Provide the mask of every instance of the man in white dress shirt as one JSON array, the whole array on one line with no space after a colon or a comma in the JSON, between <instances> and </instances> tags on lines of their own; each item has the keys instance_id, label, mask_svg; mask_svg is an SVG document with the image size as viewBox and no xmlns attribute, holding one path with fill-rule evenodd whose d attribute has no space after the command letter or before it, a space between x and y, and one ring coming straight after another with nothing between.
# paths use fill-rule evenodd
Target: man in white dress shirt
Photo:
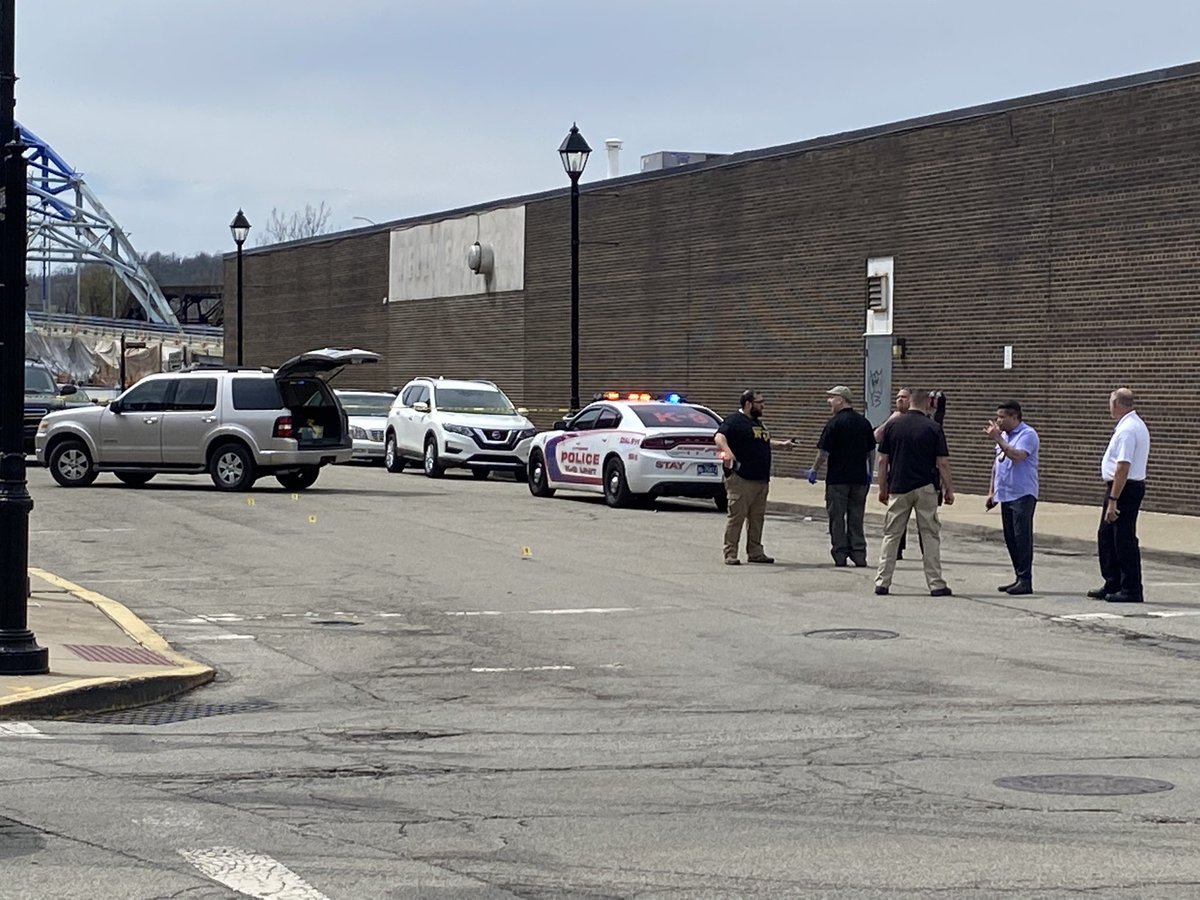
<instances>
[{"instance_id":1,"label":"man in white dress shirt","mask_svg":"<svg viewBox=\"0 0 1200 900\"><path fill-rule=\"evenodd\" d=\"M1119 388L1110 395L1110 413L1117 422L1101 463L1101 474L1106 486L1104 506L1098 533L1098 550L1100 569L1104 579L1103 587L1087 592L1089 597L1116 603L1139 603L1143 601L1140 553L1136 529L1137 518L1144 495L1150 440L1148 428L1135 410L1135 397L1129 388Z\"/></svg>"}]
</instances>

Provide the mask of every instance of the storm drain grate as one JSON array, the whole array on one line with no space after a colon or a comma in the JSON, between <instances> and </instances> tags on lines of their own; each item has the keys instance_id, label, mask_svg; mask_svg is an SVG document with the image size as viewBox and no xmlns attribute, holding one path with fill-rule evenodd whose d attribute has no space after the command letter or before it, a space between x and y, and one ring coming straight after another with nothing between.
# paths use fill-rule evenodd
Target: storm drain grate
<instances>
[{"instance_id":1,"label":"storm drain grate","mask_svg":"<svg viewBox=\"0 0 1200 900\"><path fill-rule=\"evenodd\" d=\"M75 722L99 724L126 725L147 725L154 726L215 716L272 709L275 705L265 701L246 701L220 704L174 703L153 705L132 709L90 714L71 718Z\"/></svg>"},{"instance_id":2,"label":"storm drain grate","mask_svg":"<svg viewBox=\"0 0 1200 900\"><path fill-rule=\"evenodd\" d=\"M62 645L76 655L86 660L98 662L127 663L146 665L175 666L174 662L158 653L142 647L127 647L103 645Z\"/></svg>"},{"instance_id":3,"label":"storm drain grate","mask_svg":"<svg viewBox=\"0 0 1200 900\"><path fill-rule=\"evenodd\" d=\"M899 634L893 631L872 629L842 628L838 629L825 629L803 632L806 637L840 640L884 640L898 638Z\"/></svg>"},{"instance_id":4,"label":"storm drain grate","mask_svg":"<svg viewBox=\"0 0 1200 900\"><path fill-rule=\"evenodd\" d=\"M1059 774L1055 775L1038 775L1008 776L997 779L992 783L999 787L1019 791L1056 794L1099 796L1146 794L1172 790L1175 786L1169 782L1149 778L1084 774Z\"/></svg>"}]
</instances>

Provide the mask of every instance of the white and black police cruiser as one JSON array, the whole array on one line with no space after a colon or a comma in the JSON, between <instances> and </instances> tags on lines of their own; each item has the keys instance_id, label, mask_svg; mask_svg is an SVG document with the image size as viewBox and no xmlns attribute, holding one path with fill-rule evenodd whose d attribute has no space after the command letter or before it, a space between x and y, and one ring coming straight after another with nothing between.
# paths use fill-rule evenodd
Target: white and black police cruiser
<instances>
[{"instance_id":1,"label":"white and black police cruiser","mask_svg":"<svg viewBox=\"0 0 1200 900\"><path fill-rule=\"evenodd\" d=\"M530 492L537 497L551 497L559 489L602 493L609 506L618 507L640 502L648 503L659 497L711 498L720 511L727 508L721 460L713 438L721 419L707 407L686 402L677 392L654 398L649 392L608 392L597 394L594 401L568 420L558 420L550 430L534 436L527 469Z\"/></svg>"}]
</instances>

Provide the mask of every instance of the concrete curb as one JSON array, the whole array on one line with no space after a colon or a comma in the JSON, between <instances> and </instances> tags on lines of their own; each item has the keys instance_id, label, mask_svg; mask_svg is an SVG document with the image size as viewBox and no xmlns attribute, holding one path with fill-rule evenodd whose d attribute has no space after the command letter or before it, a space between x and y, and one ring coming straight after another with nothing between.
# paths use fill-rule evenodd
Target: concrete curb
<instances>
[{"instance_id":1,"label":"concrete curb","mask_svg":"<svg viewBox=\"0 0 1200 900\"><path fill-rule=\"evenodd\" d=\"M117 676L82 678L8 698L0 698L0 718L53 718L82 713L122 710L164 701L209 682L215 678L216 671L176 652L160 635L122 604L43 570L31 567L29 573L97 608L135 642L173 661L177 666L171 670L125 677Z\"/></svg>"},{"instance_id":2,"label":"concrete curb","mask_svg":"<svg viewBox=\"0 0 1200 900\"><path fill-rule=\"evenodd\" d=\"M1040 549L1054 549L1086 555L1096 555L1096 541L1040 532L1035 530L1035 548ZM943 530L950 533L1003 544L1003 533L999 528L951 521L942 518ZM1170 565L1194 566L1200 563L1200 551L1193 553L1156 549L1142 544L1141 549L1142 558ZM807 516L822 520L826 520L826 511L823 505L767 500L768 511ZM868 509L863 521L868 524L881 527L884 520L883 514Z\"/></svg>"}]
</instances>

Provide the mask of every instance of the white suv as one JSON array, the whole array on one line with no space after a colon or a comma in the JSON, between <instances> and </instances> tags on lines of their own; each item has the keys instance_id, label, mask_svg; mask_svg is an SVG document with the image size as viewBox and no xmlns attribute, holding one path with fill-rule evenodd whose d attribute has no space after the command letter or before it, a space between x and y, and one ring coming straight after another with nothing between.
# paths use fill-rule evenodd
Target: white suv
<instances>
[{"instance_id":1,"label":"white suv","mask_svg":"<svg viewBox=\"0 0 1200 900\"><path fill-rule=\"evenodd\" d=\"M508 471L518 481L525 481L530 442L537 431L521 409L516 409L508 398L493 382L481 380L457 380L421 377L410 381L400 393L389 412L385 434L385 464L389 472L401 472L408 460L420 460L427 477L439 478L448 467L464 467L470 469L474 477L484 479L493 471Z\"/></svg>"},{"instance_id":2,"label":"white suv","mask_svg":"<svg viewBox=\"0 0 1200 900\"><path fill-rule=\"evenodd\" d=\"M276 370L201 365L146 377L107 405L51 412L42 419L36 435L36 456L64 488L90 485L105 470L130 486L142 486L159 473L209 474L217 488L228 491L248 491L260 476L271 475L288 490L303 490L315 483L322 465L349 460L353 449L346 414L325 380L347 365L377 362L378 356L370 351L330 349L309 352L286 362Z\"/></svg>"}]
</instances>

